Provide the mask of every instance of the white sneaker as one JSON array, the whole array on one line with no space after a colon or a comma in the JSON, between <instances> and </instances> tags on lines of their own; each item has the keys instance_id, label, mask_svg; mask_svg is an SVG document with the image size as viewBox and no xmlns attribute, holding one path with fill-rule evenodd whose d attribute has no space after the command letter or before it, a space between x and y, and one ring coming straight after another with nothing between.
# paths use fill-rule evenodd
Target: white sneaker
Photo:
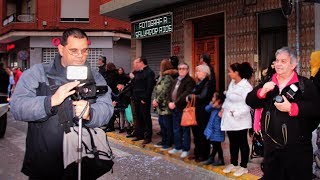
<instances>
[{"instance_id":1,"label":"white sneaker","mask_svg":"<svg viewBox=\"0 0 320 180\"><path fill-rule=\"evenodd\" d=\"M189 154L189 152L187 151L183 151L180 156L180 158L186 158Z\"/></svg>"},{"instance_id":2,"label":"white sneaker","mask_svg":"<svg viewBox=\"0 0 320 180\"><path fill-rule=\"evenodd\" d=\"M168 151L169 154L174 154L180 152L182 152L182 150L178 150L174 148L174 149Z\"/></svg>"},{"instance_id":3,"label":"white sneaker","mask_svg":"<svg viewBox=\"0 0 320 180\"><path fill-rule=\"evenodd\" d=\"M241 176L246 173L248 173L248 169L246 168L241 167L239 168L235 171L233 175L237 177Z\"/></svg>"},{"instance_id":4,"label":"white sneaker","mask_svg":"<svg viewBox=\"0 0 320 180\"><path fill-rule=\"evenodd\" d=\"M230 164L226 166L223 170L224 173L228 173L236 171L241 167L239 166L235 166L232 164Z\"/></svg>"}]
</instances>

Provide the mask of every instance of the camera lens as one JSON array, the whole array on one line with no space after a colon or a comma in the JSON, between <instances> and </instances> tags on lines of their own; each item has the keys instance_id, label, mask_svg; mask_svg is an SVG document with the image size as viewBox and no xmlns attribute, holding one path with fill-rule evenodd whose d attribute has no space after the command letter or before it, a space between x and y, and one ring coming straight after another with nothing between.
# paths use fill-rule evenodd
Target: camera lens
<instances>
[{"instance_id":1,"label":"camera lens","mask_svg":"<svg viewBox=\"0 0 320 180\"><path fill-rule=\"evenodd\" d=\"M85 87L83 89L83 93L88 93L89 92L89 88Z\"/></svg>"},{"instance_id":2,"label":"camera lens","mask_svg":"<svg viewBox=\"0 0 320 180\"><path fill-rule=\"evenodd\" d=\"M275 102L280 103L284 102L284 101L281 95L278 95L274 98Z\"/></svg>"}]
</instances>

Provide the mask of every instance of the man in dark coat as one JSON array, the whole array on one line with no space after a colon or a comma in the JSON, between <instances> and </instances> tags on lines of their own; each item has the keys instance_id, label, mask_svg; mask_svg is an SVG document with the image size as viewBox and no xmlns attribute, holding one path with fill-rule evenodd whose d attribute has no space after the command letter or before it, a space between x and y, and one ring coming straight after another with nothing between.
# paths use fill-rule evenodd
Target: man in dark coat
<instances>
[{"instance_id":1,"label":"man in dark coat","mask_svg":"<svg viewBox=\"0 0 320 180\"><path fill-rule=\"evenodd\" d=\"M151 109L151 99L152 93L155 83L154 78L155 80L155 75L153 71L149 67L145 58L140 57L134 60L133 65L136 69L140 69L134 74L134 78L132 80L132 99L134 103L134 106L136 114L136 129L135 136L137 137L132 140L136 141L144 139L143 144L147 144L151 142L152 134L152 123L150 111ZM133 75L131 72L131 76Z\"/></svg>"},{"instance_id":2,"label":"man in dark coat","mask_svg":"<svg viewBox=\"0 0 320 180\"><path fill-rule=\"evenodd\" d=\"M312 179L312 173L313 153L311 141L312 131L319 125L320 113L319 109L320 103L319 93L313 83L306 78L297 75L294 69L297 64L297 59L292 50L286 46L276 51L275 68L276 72L272 77L271 81L259 85L252 90L248 95L246 99L246 103L253 108L263 108L261 121L262 133L264 141L264 158L263 175L262 179Z\"/></svg>"},{"instance_id":3,"label":"man in dark coat","mask_svg":"<svg viewBox=\"0 0 320 180\"><path fill-rule=\"evenodd\" d=\"M189 155L191 138L190 140L190 127L183 127L179 124L181 124L181 120L183 109L187 106L186 97L189 93L190 94L195 85L195 81L189 75L189 66L185 63L180 63L178 67L178 71L179 75L178 77L173 84L172 87L170 95L169 109L172 109L173 126L174 142L175 148L169 151L170 154L174 154L180 152L181 152L180 158L184 158Z\"/></svg>"}]
</instances>

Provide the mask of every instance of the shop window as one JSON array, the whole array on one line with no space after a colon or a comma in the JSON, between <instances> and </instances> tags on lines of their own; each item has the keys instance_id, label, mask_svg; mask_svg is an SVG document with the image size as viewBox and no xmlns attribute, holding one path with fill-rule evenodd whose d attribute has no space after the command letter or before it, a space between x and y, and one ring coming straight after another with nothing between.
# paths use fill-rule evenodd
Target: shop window
<instances>
[{"instance_id":1,"label":"shop window","mask_svg":"<svg viewBox=\"0 0 320 180\"><path fill-rule=\"evenodd\" d=\"M89 0L61 0L61 17L60 21L63 22L89 22ZM76 5L76 9L75 11L75 7Z\"/></svg>"}]
</instances>

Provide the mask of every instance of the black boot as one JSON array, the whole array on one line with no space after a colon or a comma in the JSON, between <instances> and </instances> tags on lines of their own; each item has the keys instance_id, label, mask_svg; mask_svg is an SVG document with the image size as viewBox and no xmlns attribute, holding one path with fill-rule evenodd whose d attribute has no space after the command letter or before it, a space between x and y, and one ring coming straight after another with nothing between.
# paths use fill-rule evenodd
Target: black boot
<instances>
[{"instance_id":1,"label":"black boot","mask_svg":"<svg viewBox=\"0 0 320 180\"><path fill-rule=\"evenodd\" d=\"M225 159L220 159L219 157L219 160L211 164L214 166L220 166L225 165L224 160Z\"/></svg>"},{"instance_id":2,"label":"black boot","mask_svg":"<svg viewBox=\"0 0 320 180\"><path fill-rule=\"evenodd\" d=\"M208 160L205 161L200 164L207 165L214 163L214 158L213 157L209 157Z\"/></svg>"}]
</instances>

